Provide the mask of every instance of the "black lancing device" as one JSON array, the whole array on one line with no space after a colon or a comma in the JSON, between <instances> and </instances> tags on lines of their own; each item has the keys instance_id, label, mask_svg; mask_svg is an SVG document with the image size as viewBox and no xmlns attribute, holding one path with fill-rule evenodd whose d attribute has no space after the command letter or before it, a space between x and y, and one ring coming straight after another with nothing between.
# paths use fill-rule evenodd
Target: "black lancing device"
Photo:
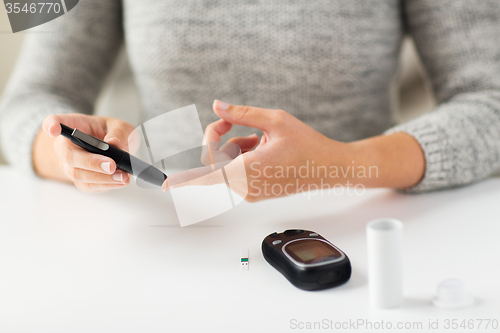
<instances>
[{"instance_id":1,"label":"black lancing device","mask_svg":"<svg viewBox=\"0 0 500 333\"><path fill-rule=\"evenodd\" d=\"M167 177L164 173L155 167L128 153L95 137L82 132L77 129L73 129L61 123L61 135L71 140L71 142L91 153L107 156L115 161L117 168L137 177L138 178L150 184L161 186Z\"/></svg>"}]
</instances>

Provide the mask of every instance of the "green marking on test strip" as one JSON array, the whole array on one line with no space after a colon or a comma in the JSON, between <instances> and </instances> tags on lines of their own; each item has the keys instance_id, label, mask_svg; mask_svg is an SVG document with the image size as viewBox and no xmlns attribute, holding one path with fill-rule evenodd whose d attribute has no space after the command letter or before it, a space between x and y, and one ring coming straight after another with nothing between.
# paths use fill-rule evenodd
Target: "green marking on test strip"
<instances>
[{"instance_id":1,"label":"green marking on test strip","mask_svg":"<svg viewBox=\"0 0 500 333\"><path fill-rule=\"evenodd\" d=\"M241 258L241 262L247 262L248 260L248 258Z\"/></svg>"}]
</instances>

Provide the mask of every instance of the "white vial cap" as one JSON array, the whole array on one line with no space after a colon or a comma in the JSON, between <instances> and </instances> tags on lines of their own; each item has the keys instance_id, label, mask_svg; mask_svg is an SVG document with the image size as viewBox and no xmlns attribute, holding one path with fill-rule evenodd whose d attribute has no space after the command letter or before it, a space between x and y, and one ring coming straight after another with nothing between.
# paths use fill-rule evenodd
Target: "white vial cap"
<instances>
[{"instance_id":1,"label":"white vial cap","mask_svg":"<svg viewBox=\"0 0 500 333\"><path fill-rule=\"evenodd\" d=\"M473 300L472 296L468 292L464 282L458 279L448 279L443 281L438 285L436 297L433 300L433 304L438 307L451 309L452 308L460 308L468 306L472 304Z\"/></svg>"}]
</instances>

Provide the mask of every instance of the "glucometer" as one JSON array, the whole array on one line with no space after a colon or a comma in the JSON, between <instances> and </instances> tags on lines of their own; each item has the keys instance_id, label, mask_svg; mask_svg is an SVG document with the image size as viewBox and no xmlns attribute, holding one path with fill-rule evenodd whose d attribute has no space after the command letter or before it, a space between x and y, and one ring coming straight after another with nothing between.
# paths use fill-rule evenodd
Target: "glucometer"
<instances>
[{"instance_id":1,"label":"glucometer","mask_svg":"<svg viewBox=\"0 0 500 333\"><path fill-rule=\"evenodd\" d=\"M71 128L61 123L61 135L71 140L71 142L91 153L107 156L115 161L117 168L135 176L140 179L152 185L161 186L167 177L162 171L134 156L95 137L82 132L77 129Z\"/></svg>"},{"instance_id":2,"label":"glucometer","mask_svg":"<svg viewBox=\"0 0 500 333\"><path fill-rule=\"evenodd\" d=\"M262 243L262 250L265 260L287 278L295 287L305 290L320 290L334 287L342 284L348 281L351 275L351 265L348 257L344 252L317 233L312 231L297 229L286 230L282 233L274 233L267 236Z\"/></svg>"}]
</instances>

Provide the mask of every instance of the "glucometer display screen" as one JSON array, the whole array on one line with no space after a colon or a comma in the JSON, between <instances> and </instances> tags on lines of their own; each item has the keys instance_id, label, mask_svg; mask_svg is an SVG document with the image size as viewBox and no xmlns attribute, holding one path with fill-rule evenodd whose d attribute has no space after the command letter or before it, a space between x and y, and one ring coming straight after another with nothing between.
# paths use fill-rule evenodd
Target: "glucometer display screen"
<instances>
[{"instance_id":1,"label":"glucometer display screen","mask_svg":"<svg viewBox=\"0 0 500 333\"><path fill-rule=\"evenodd\" d=\"M313 239L305 239L292 242L286 245L285 251L297 261L306 264L312 264L337 259L341 257L341 253L331 246L325 242Z\"/></svg>"}]
</instances>

